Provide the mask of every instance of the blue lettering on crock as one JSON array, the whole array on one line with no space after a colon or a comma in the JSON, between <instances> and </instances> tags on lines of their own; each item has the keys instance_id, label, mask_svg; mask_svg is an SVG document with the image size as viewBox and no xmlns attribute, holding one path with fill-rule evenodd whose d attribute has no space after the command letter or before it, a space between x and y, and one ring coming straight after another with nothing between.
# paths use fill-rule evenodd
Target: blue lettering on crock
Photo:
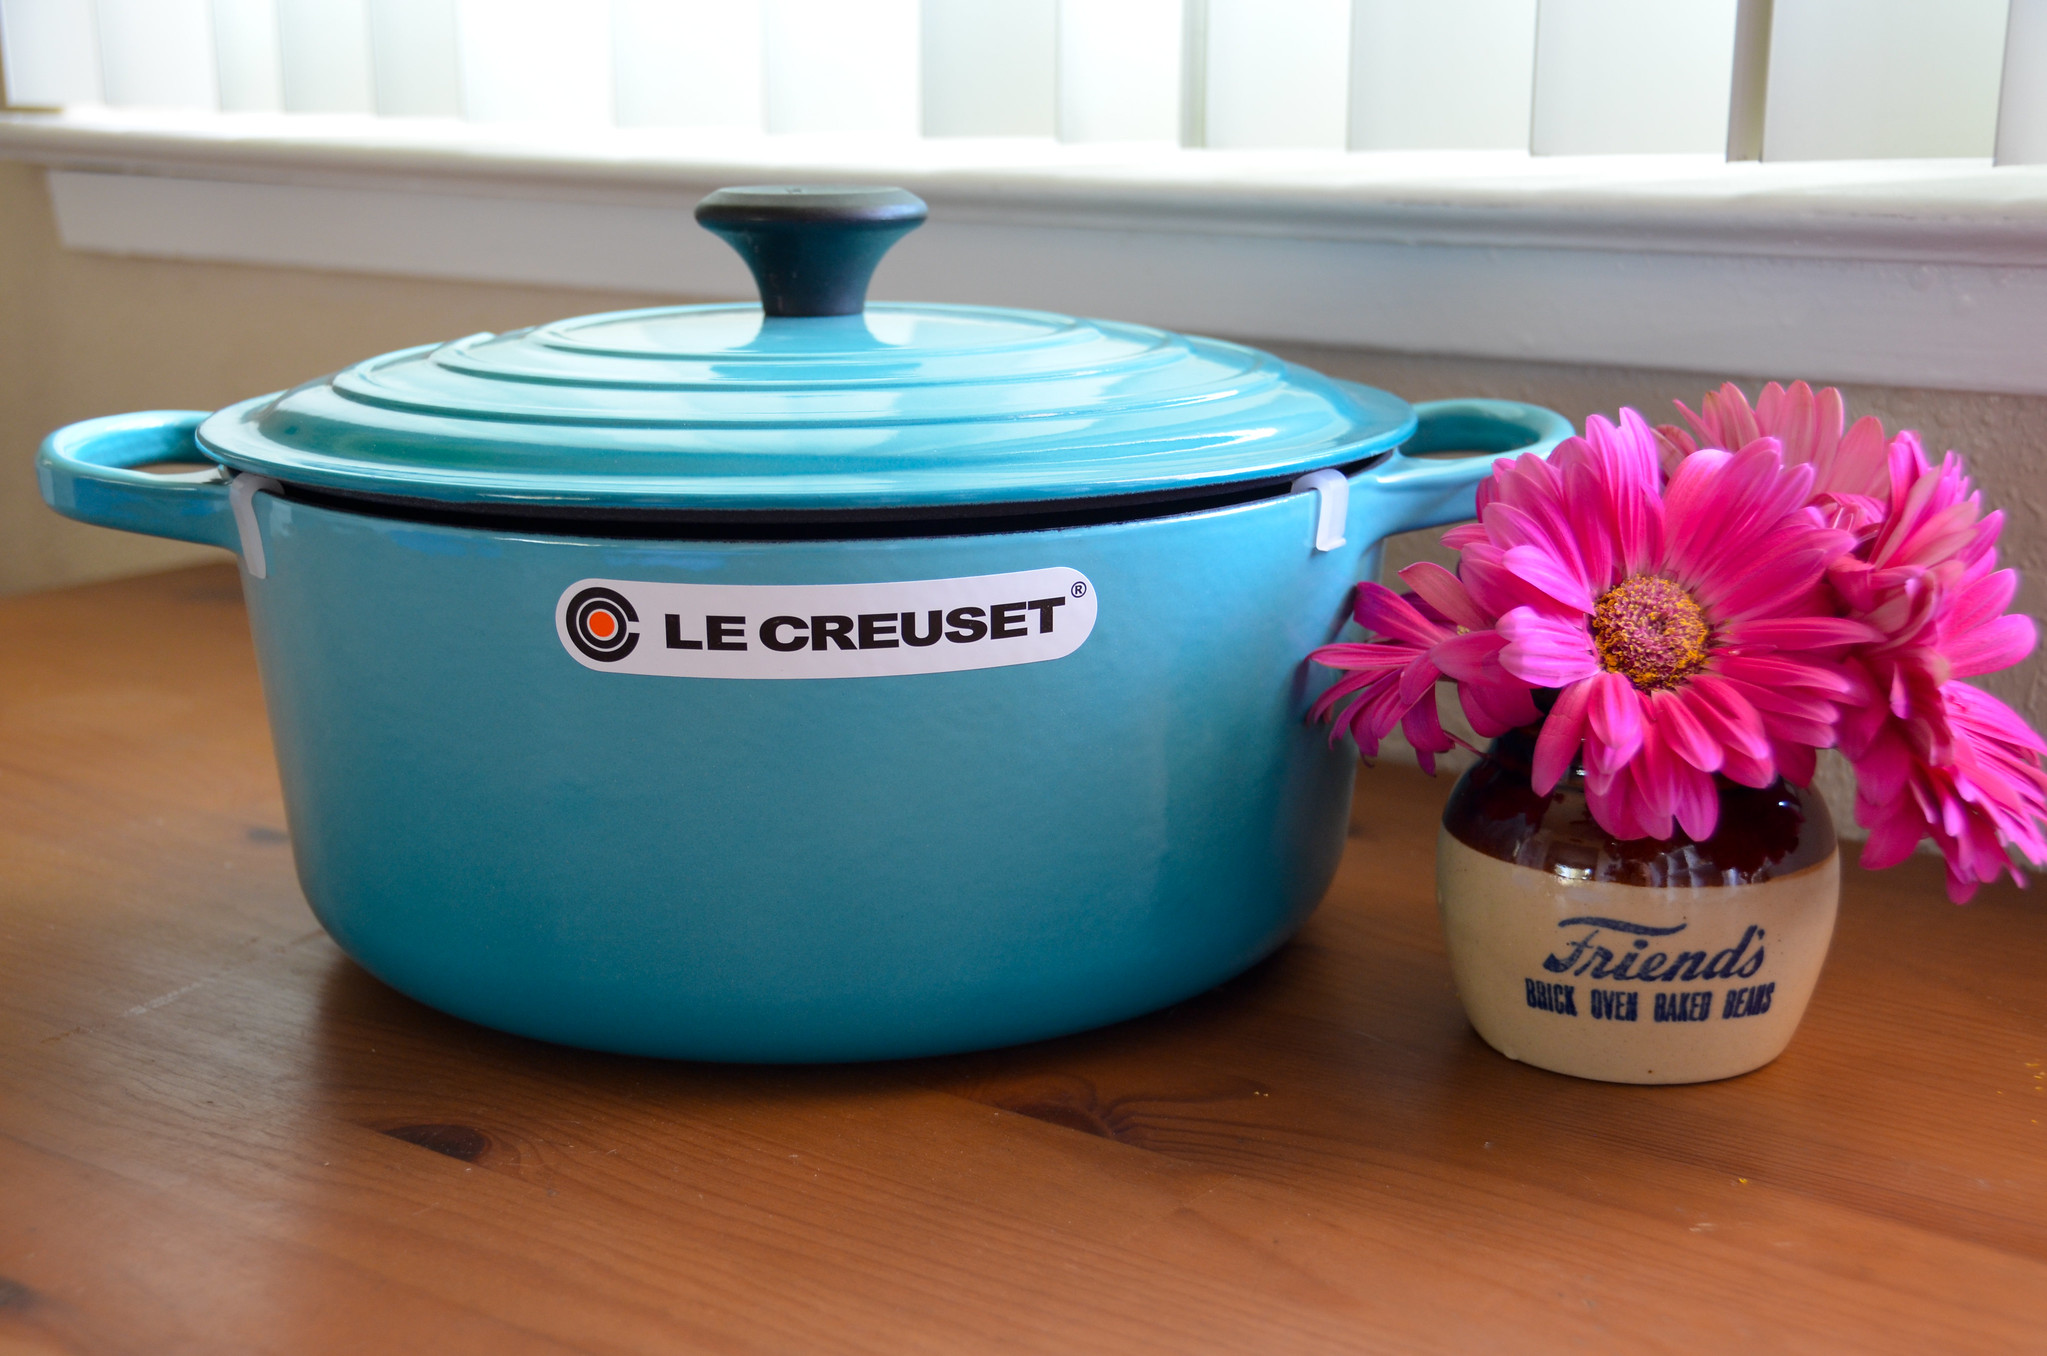
<instances>
[{"instance_id":1,"label":"blue lettering on crock","mask_svg":"<svg viewBox=\"0 0 2047 1356\"><path fill-rule=\"evenodd\" d=\"M1633 1022L1638 1020L1638 993L1632 991L1604 990L1594 988L1589 991L1589 1011L1592 1019Z\"/></svg>"},{"instance_id":2,"label":"blue lettering on crock","mask_svg":"<svg viewBox=\"0 0 2047 1356\"><path fill-rule=\"evenodd\" d=\"M1527 1005L1536 1009L1573 1017L1579 1015L1574 1000L1575 986L1532 979L1524 979Z\"/></svg>"},{"instance_id":3,"label":"blue lettering on crock","mask_svg":"<svg viewBox=\"0 0 2047 1356\"><path fill-rule=\"evenodd\" d=\"M1712 1016L1713 992L1709 990L1671 992L1660 992L1654 995L1654 1021L1659 1022L1685 1022L1706 1020Z\"/></svg>"},{"instance_id":4,"label":"blue lettering on crock","mask_svg":"<svg viewBox=\"0 0 2047 1356\"><path fill-rule=\"evenodd\" d=\"M1584 934L1568 940L1562 953L1547 956L1541 963L1548 972L1611 981L1679 983L1722 978L1749 978L1757 974L1764 964L1763 927L1748 926L1738 944L1710 954L1705 951L1648 952L1649 938L1668 937L1685 930L1687 923L1663 928L1598 916L1581 916L1560 920L1559 928L1585 927ZM1622 934L1612 939L1617 947L1625 935L1633 938L1617 959L1614 950L1598 943L1603 934Z\"/></svg>"},{"instance_id":5,"label":"blue lettering on crock","mask_svg":"<svg viewBox=\"0 0 2047 1356\"><path fill-rule=\"evenodd\" d=\"M1721 1015L1724 1020L1760 1015L1769 1011L1774 995L1775 983L1771 982L1758 985L1731 989L1726 992Z\"/></svg>"}]
</instances>

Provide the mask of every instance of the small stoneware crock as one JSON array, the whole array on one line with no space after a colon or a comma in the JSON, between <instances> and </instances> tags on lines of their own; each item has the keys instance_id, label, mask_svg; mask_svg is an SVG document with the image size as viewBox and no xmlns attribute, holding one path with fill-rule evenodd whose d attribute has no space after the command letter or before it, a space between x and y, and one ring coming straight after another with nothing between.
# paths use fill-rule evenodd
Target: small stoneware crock
<instances>
[{"instance_id":1,"label":"small stoneware crock","mask_svg":"<svg viewBox=\"0 0 2047 1356\"><path fill-rule=\"evenodd\" d=\"M1582 772L1573 771L1546 797L1530 787L1531 732L1503 735L1457 783L1444 812L1438 850L1438 898L1456 988L1477 1034L1507 1057L1579 1077L1630 1083L1686 1083L1730 1077L1765 1065L1784 1051L1808 1004L1829 947L1839 896L1839 858L1834 830L1822 797L1781 780L1761 790L1719 779L1720 814L1716 833L1706 840L1616 840L1595 824L1587 805Z\"/></svg>"},{"instance_id":2,"label":"small stoneware crock","mask_svg":"<svg viewBox=\"0 0 2047 1356\"><path fill-rule=\"evenodd\" d=\"M1407 403L1231 343L1039 312L863 302L875 261L925 210L900 189L748 189L713 194L698 216L748 257L764 304L673 307L596 316L403 351L219 411L124 414L58 430L38 460L46 501L84 521L225 546L239 554L301 883L317 916L351 957L397 988L451 1013L515 1032L607 1050L731 1060L854 1060L987 1047L1106 1023L1184 998L1245 968L1289 937L1318 901L1343 847L1353 761L1301 720L1318 682L1301 658L1340 629L1353 582L1376 571L1383 536L1466 517L1494 455L1549 448L1571 430L1554 413L1501 401ZM137 468L196 457L215 469L159 476Z\"/></svg>"}]
</instances>

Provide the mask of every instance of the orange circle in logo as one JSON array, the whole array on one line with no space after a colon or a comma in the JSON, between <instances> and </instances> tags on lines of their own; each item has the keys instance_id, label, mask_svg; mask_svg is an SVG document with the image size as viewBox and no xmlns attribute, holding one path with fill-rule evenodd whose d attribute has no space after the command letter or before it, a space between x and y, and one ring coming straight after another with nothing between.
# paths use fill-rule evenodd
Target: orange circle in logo
<instances>
[{"instance_id":1,"label":"orange circle in logo","mask_svg":"<svg viewBox=\"0 0 2047 1356\"><path fill-rule=\"evenodd\" d=\"M618 632L618 621L610 612L600 610L591 613L586 624L590 632L599 640L608 640Z\"/></svg>"}]
</instances>

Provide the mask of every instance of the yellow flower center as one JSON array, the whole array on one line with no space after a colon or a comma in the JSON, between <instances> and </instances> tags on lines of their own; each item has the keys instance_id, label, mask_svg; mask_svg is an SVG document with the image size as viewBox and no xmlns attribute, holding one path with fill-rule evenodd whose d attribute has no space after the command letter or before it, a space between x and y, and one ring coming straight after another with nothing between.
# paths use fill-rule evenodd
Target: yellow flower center
<instances>
[{"instance_id":1,"label":"yellow flower center","mask_svg":"<svg viewBox=\"0 0 2047 1356\"><path fill-rule=\"evenodd\" d=\"M1598 598L1589 626L1603 668L1624 675L1641 691L1670 689L1705 666L1710 631L1701 608L1682 587L1669 579L1640 575L1623 581Z\"/></svg>"}]
</instances>

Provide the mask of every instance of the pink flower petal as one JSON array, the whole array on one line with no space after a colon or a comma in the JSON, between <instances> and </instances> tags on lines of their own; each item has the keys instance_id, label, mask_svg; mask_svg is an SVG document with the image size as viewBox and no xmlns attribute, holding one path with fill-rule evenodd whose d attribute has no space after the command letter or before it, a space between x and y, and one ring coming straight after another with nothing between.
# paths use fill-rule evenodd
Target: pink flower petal
<instances>
[{"instance_id":1,"label":"pink flower petal","mask_svg":"<svg viewBox=\"0 0 2047 1356\"><path fill-rule=\"evenodd\" d=\"M1719 804L1718 790L1711 774L1680 762L1676 767L1674 794L1674 814L1680 828L1694 840L1704 840L1711 837L1717 827Z\"/></svg>"},{"instance_id":2,"label":"pink flower petal","mask_svg":"<svg viewBox=\"0 0 2047 1356\"><path fill-rule=\"evenodd\" d=\"M1785 519L1809 500L1813 473L1809 466L1785 466L1774 440L1765 438L1749 444L1723 463L1702 463L1699 457L1688 458L1670 482L1666 515L1669 549L1665 560L1680 581L1709 593L1716 578L1749 574L1759 536L1766 542Z\"/></svg>"},{"instance_id":3,"label":"pink flower petal","mask_svg":"<svg viewBox=\"0 0 2047 1356\"><path fill-rule=\"evenodd\" d=\"M1596 782L1588 775L1587 803L1594 820L1611 835L1624 840L1651 837L1668 837L1668 823L1663 824L1664 832L1658 835L1655 818L1646 806L1630 770L1624 767Z\"/></svg>"},{"instance_id":4,"label":"pink flower petal","mask_svg":"<svg viewBox=\"0 0 2047 1356\"><path fill-rule=\"evenodd\" d=\"M1758 687L1773 689L1789 689L1837 697L1848 696L1853 690L1853 683L1837 668L1782 656L1729 656L1715 661L1715 668L1728 677L1742 680Z\"/></svg>"},{"instance_id":5,"label":"pink flower petal","mask_svg":"<svg viewBox=\"0 0 2047 1356\"><path fill-rule=\"evenodd\" d=\"M1309 720L1327 719L1336 708L1349 698L1356 697L1358 701L1337 720L1331 734L1332 744L1358 717L1380 691L1393 689L1398 679L1389 674L1349 674L1326 689L1312 705L1309 714Z\"/></svg>"},{"instance_id":6,"label":"pink flower petal","mask_svg":"<svg viewBox=\"0 0 2047 1356\"><path fill-rule=\"evenodd\" d=\"M1472 595L1474 602L1491 615L1499 616L1517 606L1529 605L1554 610L1558 604L1546 594L1523 581L1506 569L1504 550L1487 542L1465 548L1460 563L1460 578Z\"/></svg>"},{"instance_id":7,"label":"pink flower petal","mask_svg":"<svg viewBox=\"0 0 2047 1356\"><path fill-rule=\"evenodd\" d=\"M1817 487L1839 495L1881 496L1888 487L1888 464L1883 425L1873 416L1864 416L1851 427L1838 445L1832 469Z\"/></svg>"},{"instance_id":8,"label":"pink flower petal","mask_svg":"<svg viewBox=\"0 0 2047 1356\"><path fill-rule=\"evenodd\" d=\"M1599 668L1597 655L1582 619L1567 619L1524 606L1515 608L1500 619L1496 630L1507 642L1499 654L1500 665L1510 673L1538 687L1561 687L1591 676Z\"/></svg>"},{"instance_id":9,"label":"pink flower petal","mask_svg":"<svg viewBox=\"0 0 2047 1356\"><path fill-rule=\"evenodd\" d=\"M1588 679L1591 689L1587 715L1586 764L1603 772L1610 772L1625 763L1641 748L1644 733L1640 697L1629 680L1617 673L1601 672Z\"/></svg>"},{"instance_id":10,"label":"pink flower petal","mask_svg":"<svg viewBox=\"0 0 2047 1356\"><path fill-rule=\"evenodd\" d=\"M1760 716L1765 727L1778 716L1827 726L1835 721L1838 708L1829 700L1788 689L1748 683L1740 680L1726 679L1728 689L1737 692Z\"/></svg>"},{"instance_id":11,"label":"pink flower petal","mask_svg":"<svg viewBox=\"0 0 2047 1356\"><path fill-rule=\"evenodd\" d=\"M1773 742L1773 753L1780 775L1795 785L1802 787L1810 785L1816 770L1816 756L1813 747L1807 745Z\"/></svg>"},{"instance_id":12,"label":"pink flower petal","mask_svg":"<svg viewBox=\"0 0 2047 1356\"><path fill-rule=\"evenodd\" d=\"M1967 684L1951 684L1942 690L1961 722L1979 737L1999 741L2036 754L2047 754L2047 743L2011 708L1991 693Z\"/></svg>"},{"instance_id":13,"label":"pink flower petal","mask_svg":"<svg viewBox=\"0 0 2047 1356\"><path fill-rule=\"evenodd\" d=\"M1912 759L1906 743L1893 732L1886 732L1886 736L1876 740L1853 761L1857 784L1858 804L1891 805L1905 796L1912 771ZM1869 824L1858 808L1858 820Z\"/></svg>"},{"instance_id":14,"label":"pink flower petal","mask_svg":"<svg viewBox=\"0 0 2047 1356\"><path fill-rule=\"evenodd\" d=\"M1595 596L1612 585L1615 578L1615 537L1605 503L1607 493L1590 466L1581 464L1567 468L1564 478L1564 505L1570 520L1570 532L1578 554L1581 576L1587 583L1589 592Z\"/></svg>"},{"instance_id":15,"label":"pink flower petal","mask_svg":"<svg viewBox=\"0 0 2047 1356\"><path fill-rule=\"evenodd\" d=\"M1429 622L1405 600L1391 590L1373 581L1365 581L1358 584L1353 614L1357 624L1368 630L1423 646L1431 645L1445 636L1444 628Z\"/></svg>"},{"instance_id":16,"label":"pink flower petal","mask_svg":"<svg viewBox=\"0 0 2047 1356\"><path fill-rule=\"evenodd\" d=\"M1410 592L1399 595L1427 622L1446 631L1454 629L1452 623L1424 598Z\"/></svg>"},{"instance_id":17,"label":"pink flower petal","mask_svg":"<svg viewBox=\"0 0 2047 1356\"><path fill-rule=\"evenodd\" d=\"M2037 631L2032 618L2021 614L2010 614L1949 641L1943 648L1954 677L1969 677L2006 669L2024 660L2033 650L2037 641Z\"/></svg>"},{"instance_id":18,"label":"pink flower petal","mask_svg":"<svg viewBox=\"0 0 2047 1356\"><path fill-rule=\"evenodd\" d=\"M1548 795L1567 772L1579 753L1587 722L1587 712L1592 683L1588 680L1573 684L1559 693L1541 728L1532 759L1531 785L1538 794Z\"/></svg>"},{"instance_id":19,"label":"pink flower petal","mask_svg":"<svg viewBox=\"0 0 2047 1356\"><path fill-rule=\"evenodd\" d=\"M1496 680L1501 671L1494 661L1508 643L1507 637L1498 631L1489 628L1452 637L1433 646L1428 652L1430 660L1447 676L1459 682L1474 682Z\"/></svg>"},{"instance_id":20,"label":"pink flower petal","mask_svg":"<svg viewBox=\"0 0 2047 1356\"><path fill-rule=\"evenodd\" d=\"M2015 596L2019 582L2017 570L2006 569L1987 573L1981 577L1957 589L1950 595L1943 620L1944 629L1950 634L1960 634L1984 625L2006 612Z\"/></svg>"},{"instance_id":21,"label":"pink flower petal","mask_svg":"<svg viewBox=\"0 0 2047 1356\"><path fill-rule=\"evenodd\" d=\"M1400 668L1411 662L1417 651L1414 647L1398 642L1345 642L1320 647L1310 653L1309 660L1326 667L1348 670Z\"/></svg>"},{"instance_id":22,"label":"pink flower petal","mask_svg":"<svg viewBox=\"0 0 2047 1356\"><path fill-rule=\"evenodd\" d=\"M1739 784L1759 789L1768 787L1776 780L1777 772L1774 761L1768 757L1756 758L1740 750L1730 747L1725 750L1725 756L1720 774Z\"/></svg>"},{"instance_id":23,"label":"pink flower petal","mask_svg":"<svg viewBox=\"0 0 2047 1356\"><path fill-rule=\"evenodd\" d=\"M1693 579L1693 593L1722 622L1790 613L1817 613L1825 610L1817 597L1798 602L1819 583L1826 570L1854 546L1850 534L1794 520L1779 523L1757 541L1755 534L1735 538L1738 549L1731 561Z\"/></svg>"},{"instance_id":24,"label":"pink flower petal","mask_svg":"<svg viewBox=\"0 0 2047 1356\"><path fill-rule=\"evenodd\" d=\"M1433 776L1436 772L1434 755L1451 749L1455 744L1442 727L1432 690L1421 700L1408 707L1401 721L1402 731L1417 756L1417 762L1426 773Z\"/></svg>"},{"instance_id":25,"label":"pink flower petal","mask_svg":"<svg viewBox=\"0 0 2047 1356\"><path fill-rule=\"evenodd\" d=\"M1504 564L1515 576L1562 604L1584 614L1593 611L1594 600L1586 581L1578 571L1547 550L1531 545L1512 546L1505 554Z\"/></svg>"},{"instance_id":26,"label":"pink flower petal","mask_svg":"<svg viewBox=\"0 0 2047 1356\"><path fill-rule=\"evenodd\" d=\"M1685 686L1689 710L1724 748L1741 750L1752 758L1767 759L1769 750L1760 714L1742 693L1742 685L1709 672L1695 675Z\"/></svg>"},{"instance_id":27,"label":"pink flower petal","mask_svg":"<svg viewBox=\"0 0 2047 1356\"><path fill-rule=\"evenodd\" d=\"M1717 771L1724 761L1724 748L1694 713L1692 707L1694 702L1704 703L1689 686L1681 690L1656 694L1651 703L1655 710L1657 723L1663 737L1677 756L1692 767L1706 773Z\"/></svg>"},{"instance_id":28,"label":"pink flower petal","mask_svg":"<svg viewBox=\"0 0 2047 1356\"><path fill-rule=\"evenodd\" d=\"M1659 495L1662 478L1654 431L1637 410L1625 407L1619 411L1619 421L1601 449L1611 457L1612 474L1608 480L1617 495Z\"/></svg>"},{"instance_id":29,"label":"pink flower petal","mask_svg":"<svg viewBox=\"0 0 2047 1356\"><path fill-rule=\"evenodd\" d=\"M1541 718L1528 685L1504 676L1502 681L1475 681L1458 684L1458 692L1461 704L1475 732L1488 739L1497 737L1512 729L1532 724Z\"/></svg>"},{"instance_id":30,"label":"pink flower petal","mask_svg":"<svg viewBox=\"0 0 2047 1356\"><path fill-rule=\"evenodd\" d=\"M1640 753L1631 766L1638 795L1637 823L1650 825L1648 836L1668 839L1672 834L1676 797L1677 769L1681 764L1663 737L1660 727L1653 717L1656 707L1645 703L1644 739Z\"/></svg>"},{"instance_id":31,"label":"pink flower petal","mask_svg":"<svg viewBox=\"0 0 2047 1356\"><path fill-rule=\"evenodd\" d=\"M1832 747L1838 741L1834 728L1830 723L1811 721L1797 717L1765 712L1765 724L1773 742L1773 750L1787 743L1795 743L1805 747L1809 753L1813 749Z\"/></svg>"},{"instance_id":32,"label":"pink flower petal","mask_svg":"<svg viewBox=\"0 0 2047 1356\"><path fill-rule=\"evenodd\" d=\"M1452 626L1478 630L1490 627L1492 619L1478 607L1465 587L1455 574L1431 561L1411 565L1400 571L1400 577L1416 595L1425 600Z\"/></svg>"},{"instance_id":33,"label":"pink flower petal","mask_svg":"<svg viewBox=\"0 0 2047 1356\"><path fill-rule=\"evenodd\" d=\"M1744 648L1798 650L1877 642L1884 638L1881 632L1864 622L1848 618L1816 616L1753 619L1724 626L1720 634L1725 643Z\"/></svg>"},{"instance_id":34,"label":"pink flower petal","mask_svg":"<svg viewBox=\"0 0 2047 1356\"><path fill-rule=\"evenodd\" d=\"M1397 700L1403 708L1409 707L1427 698L1433 703L1432 694L1440 673L1426 655L1416 655L1415 660L1401 672L1397 689Z\"/></svg>"},{"instance_id":35,"label":"pink flower petal","mask_svg":"<svg viewBox=\"0 0 2047 1356\"><path fill-rule=\"evenodd\" d=\"M1765 387L1755 407L1757 436L1773 435L1782 442L1786 461L1798 463L1815 462L1823 450L1830 453L1839 436L1844 416L1838 391L1828 390L1831 401L1817 398L1807 382L1797 381L1788 389L1772 381Z\"/></svg>"},{"instance_id":36,"label":"pink flower petal","mask_svg":"<svg viewBox=\"0 0 2047 1356\"><path fill-rule=\"evenodd\" d=\"M1476 522L1455 526L1445 531L1441 540L1443 545L1452 550L1460 551L1469 545L1488 542L1489 537L1483 525Z\"/></svg>"},{"instance_id":37,"label":"pink flower petal","mask_svg":"<svg viewBox=\"0 0 2047 1356\"><path fill-rule=\"evenodd\" d=\"M1907 816L1893 816L1877 822L1863 825L1871 831L1861 850L1859 864L1865 870L1886 869L1901 863L1909 857L1925 834L1924 827Z\"/></svg>"},{"instance_id":38,"label":"pink flower petal","mask_svg":"<svg viewBox=\"0 0 2047 1356\"><path fill-rule=\"evenodd\" d=\"M1702 401L1702 415L1695 415L1680 402L1674 402L1698 433L1703 445L1728 450L1746 445L1760 435L1758 422L1744 393L1730 381L1714 392L1709 392ZM1773 383L1765 389L1765 396L1775 387Z\"/></svg>"}]
</instances>

